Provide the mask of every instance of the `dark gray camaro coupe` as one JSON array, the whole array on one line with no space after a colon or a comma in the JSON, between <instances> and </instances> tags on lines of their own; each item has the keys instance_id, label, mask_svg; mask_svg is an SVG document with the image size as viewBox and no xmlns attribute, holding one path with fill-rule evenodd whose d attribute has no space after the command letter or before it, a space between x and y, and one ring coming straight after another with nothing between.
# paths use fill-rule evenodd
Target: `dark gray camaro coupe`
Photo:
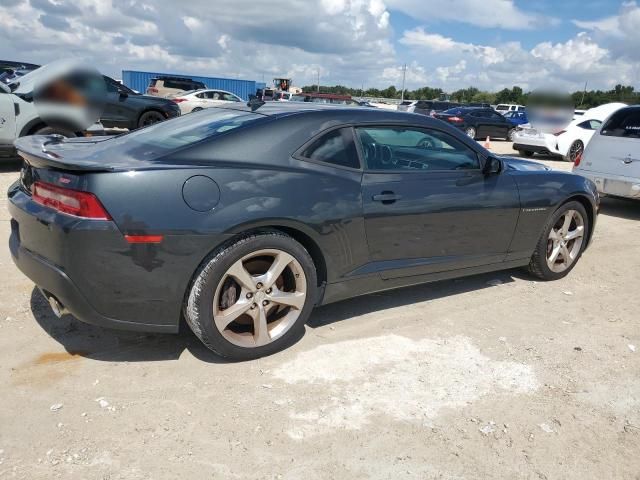
<instances>
[{"instance_id":1,"label":"dark gray camaro coupe","mask_svg":"<svg viewBox=\"0 0 640 480\"><path fill-rule=\"evenodd\" d=\"M20 179L8 191L12 232L9 246L16 265L39 286L57 314L71 313L81 320L101 326L146 331L177 332L182 314L197 336L216 353L238 360L271 354L297 339L313 307L374 291L526 265L535 276L550 280L563 277L573 268L592 237L599 197L593 184L581 176L550 170L537 163L495 156L445 122L420 115L372 109L277 103L270 105L209 109L108 139L64 139L53 136L22 137L15 145L25 161Z\"/></svg>"}]
</instances>

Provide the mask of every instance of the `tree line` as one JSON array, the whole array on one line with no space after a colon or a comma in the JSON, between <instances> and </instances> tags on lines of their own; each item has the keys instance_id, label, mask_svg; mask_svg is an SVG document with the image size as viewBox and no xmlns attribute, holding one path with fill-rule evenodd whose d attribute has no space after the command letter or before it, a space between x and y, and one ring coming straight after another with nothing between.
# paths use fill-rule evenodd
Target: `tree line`
<instances>
[{"instance_id":1,"label":"tree line","mask_svg":"<svg viewBox=\"0 0 640 480\"><path fill-rule=\"evenodd\" d=\"M612 102L621 102L629 104L635 104L640 103L640 92L636 92L633 86L616 85L613 90L597 90L577 91L570 94L576 108L586 109ZM454 91L450 95L451 100L461 103L487 103L495 105L501 103L513 103L526 105L530 92L524 92L522 88L515 86L510 89L506 88L497 92L483 91L474 87L470 87ZM334 86L320 86L320 92L364 97L387 98L400 99L403 93L394 86L383 89L369 88L364 90L338 85ZM404 100L429 100L438 99L446 93L440 88L422 87L415 90L404 90ZM317 85L303 87L303 92L317 92Z\"/></svg>"}]
</instances>

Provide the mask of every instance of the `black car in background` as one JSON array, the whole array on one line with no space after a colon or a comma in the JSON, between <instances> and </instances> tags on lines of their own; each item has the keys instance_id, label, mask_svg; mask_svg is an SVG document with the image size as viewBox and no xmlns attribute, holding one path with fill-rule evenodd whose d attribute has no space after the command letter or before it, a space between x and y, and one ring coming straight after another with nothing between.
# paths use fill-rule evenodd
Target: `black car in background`
<instances>
[{"instance_id":1,"label":"black car in background","mask_svg":"<svg viewBox=\"0 0 640 480\"><path fill-rule=\"evenodd\" d=\"M131 130L163 121L180 115L179 106L171 100L159 97L139 94L122 84L107 76L103 76L106 86L106 98L104 110L100 121L106 128L126 128Z\"/></svg>"},{"instance_id":2,"label":"black car in background","mask_svg":"<svg viewBox=\"0 0 640 480\"><path fill-rule=\"evenodd\" d=\"M101 326L143 331L178 332L182 316L206 346L223 356L242 361L276 352L299 338L313 307L376 291L526 265L535 276L548 280L563 278L576 265L592 234L599 199L594 184L589 179L524 160L495 156L459 130L431 117L378 109L344 107L304 102L268 102L259 105L212 108L115 137L67 140L51 136L31 136L16 140L16 148L25 160L21 178L8 189L11 224L10 250L15 264L39 286L57 314L71 313L81 320Z\"/></svg>"},{"instance_id":3,"label":"black car in background","mask_svg":"<svg viewBox=\"0 0 640 480\"><path fill-rule=\"evenodd\" d=\"M510 139L515 131L515 127L502 115L489 108L459 107L455 107L440 113L435 114L434 117L444 121L464 131L467 136L474 139L479 138L492 137Z\"/></svg>"},{"instance_id":4,"label":"black car in background","mask_svg":"<svg viewBox=\"0 0 640 480\"><path fill-rule=\"evenodd\" d=\"M4 60L0 60L0 82L7 84L16 79L24 75L29 72L39 68L39 65L22 62L10 61Z\"/></svg>"},{"instance_id":5,"label":"black car in background","mask_svg":"<svg viewBox=\"0 0 640 480\"><path fill-rule=\"evenodd\" d=\"M435 100L417 100L407 104L404 102L398 106L398 111L405 111L411 113L416 113L430 116L434 116L435 114L460 105L454 102Z\"/></svg>"}]
</instances>

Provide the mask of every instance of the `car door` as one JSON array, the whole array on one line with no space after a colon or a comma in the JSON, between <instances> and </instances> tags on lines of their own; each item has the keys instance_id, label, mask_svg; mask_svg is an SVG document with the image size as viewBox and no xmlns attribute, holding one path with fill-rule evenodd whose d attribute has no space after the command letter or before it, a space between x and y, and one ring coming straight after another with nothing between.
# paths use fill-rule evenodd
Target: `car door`
<instances>
[{"instance_id":1,"label":"car door","mask_svg":"<svg viewBox=\"0 0 640 480\"><path fill-rule=\"evenodd\" d=\"M14 101L16 97L13 95L0 90L0 147L7 147L12 144L16 137L16 122Z\"/></svg>"},{"instance_id":2,"label":"car door","mask_svg":"<svg viewBox=\"0 0 640 480\"><path fill-rule=\"evenodd\" d=\"M520 206L518 192L512 176L504 174L486 175L482 173L477 153L467 144L444 131L410 126L362 126L356 128L365 167L362 186L366 234L373 269L377 269L384 279L427 274L502 262L507 254L518 216Z\"/></svg>"},{"instance_id":3,"label":"car door","mask_svg":"<svg viewBox=\"0 0 640 480\"><path fill-rule=\"evenodd\" d=\"M106 89L105 100L105 106L101 117L101 121L105 127L121 127L126 128L135 126L138 117L137 110L131 101L129 101L129 95L127 91L123 89L116 81L104 76Z\"/></svg>"},{"instance_id":4,"label":"car door","mask_svg":"<svg viewBox=\"0 0 640 480\"><path fill-rule=\"evenodd\" d=\"M488 122L488 118L485 113L481 110L469 112L468 117L467 123L472 126L476 129L476 137L481 138L485 136L491 135L491 131Z\"/></svg>"},{"instance_id":5,"label":"car door","mask_svg":"<svg viewBox=\"0 0 640 480\"><path fill-rule=\"evenodd\" d=\"M508 131L512 128L511 124L506 117L496 112L487 110L486 116L488 117L490 128L490 133L488 135L495 137L503 138L507 138L508 134Z\"/></svg>"}]
</instances>

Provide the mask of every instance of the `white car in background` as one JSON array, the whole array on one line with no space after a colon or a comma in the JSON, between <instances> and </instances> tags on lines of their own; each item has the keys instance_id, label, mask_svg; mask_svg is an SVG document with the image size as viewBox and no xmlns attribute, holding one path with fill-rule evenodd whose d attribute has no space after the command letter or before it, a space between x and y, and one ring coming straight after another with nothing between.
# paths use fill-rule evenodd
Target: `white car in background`
<instances>
[{"instance_id":1,"label":"white car in background","mask_svg":"<svg viewBox=\"0 0 640 480\"><path fill-rule=\"evenodd\" d=\"M521 156L530 157L535 153L559 156L568 161L574 161L577 157L581 156L594 133L607 118L616 111L627 105L622 103L610 103L588 110L564 127L552 133L542 131L528 124L519 126L513 136L513 148L519 152Z\"/></svg>"},{"instance_id":2,"label":"white car in background","mask_svg":"<svg viewBox=\"0 0 640 480\"><path fill-rule=\"evenodd\" d=\"M494 109L497 113L503 114L510 112L516 112L523 111L527 108L526 107L522 105L512 104L497 104Z\"/></svg>"},{"instance_id":3,"label":"white car in background","mask_svg":"<svg viewBox=\"0 0 640 480\"><path fill-rule=\"evenodd\" d=\"M199 111L207 108L243 102L241 98L231 92L213 89L202 89L183 92L167 97L179 105L182 114Z\"/></svg>"},{"instance_id":4,"label":"white car in background","mask_svg":"<svg viewBox=\"0 0 640 480\"><path fill-rule=\"evenodd\" d=\"M601 129L597 131L581 157L577 157L574 163L573 172L591 179L596 185L598 191L603 194L636 199L640 199L640 106L630 106L618 110L604 122Z\"/></svg>"}]
</instances>

